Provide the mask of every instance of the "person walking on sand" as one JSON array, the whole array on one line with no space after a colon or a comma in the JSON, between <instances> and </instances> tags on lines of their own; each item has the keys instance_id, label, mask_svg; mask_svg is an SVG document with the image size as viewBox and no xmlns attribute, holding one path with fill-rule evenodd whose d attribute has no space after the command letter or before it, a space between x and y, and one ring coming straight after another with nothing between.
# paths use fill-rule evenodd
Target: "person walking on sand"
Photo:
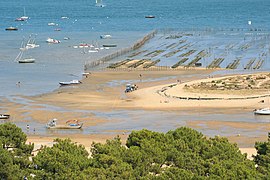
<instances>
[{"instance_id":1,"label":"person walking on sand","mask_svg":"<svg viewBox=\"0 0 270 180\"><path fill-rule=\"evenodd\" d=\"M20 87L20 83L21 84L19 80L16 84L16 86Z\"/></svg>"},{"instance_id":2,"label":"person walking on sand","mask_svg":"<svg viewBox=\"0 0 270 180\"><path fill-rule=\"evenodd\" d=\"M142 74L139 74L140 80L141 82L142 80Z\"/></svg>"}]
</instances>

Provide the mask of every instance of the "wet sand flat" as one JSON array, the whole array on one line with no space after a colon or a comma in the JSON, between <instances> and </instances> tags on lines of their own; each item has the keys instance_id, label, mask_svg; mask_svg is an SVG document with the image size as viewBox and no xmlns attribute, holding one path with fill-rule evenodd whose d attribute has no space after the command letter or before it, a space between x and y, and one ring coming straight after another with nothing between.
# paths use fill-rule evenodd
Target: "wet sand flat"
<instances>
[{"instance_id":1,"label":"wet sand flat","mask_svg":"<svg viewBox=\"0 0 270 180\"><path fill-rule=\"evenodd\" d=\"M177 83L187 83L194 80L207 79L212 70L195 69L183 70L173 71L169 70L165 71L106 71L92 72L88 77L83 79L83 83L78 86L61 87L53 92L36 96L28 97L18 97L24 100L16 101L7 101L5 105L5 109L7 113L12 114L10 121L18 124L30 136L37 136L53 138L62 136L67 137L82 136L83 138L97 134L95 138L106 136L111 137L120 134L128 134L133 130L139 130L145 128L152 130L163 132L182 126L186 126L194 128L210 137L217 135L228 137L232 142L236 142L243 147L252 147L255 141L265 139L269 130L269 119L265 118L259 119L253 115L252 109L259 106L257 100L253 104L242 102L214 101L210 102L204 101L182 101L161 95L157 92L166 86ZM52 118L58 118L60 123L65 123L66 120L77 119L84 122L83 131L46 131L45 126L46 122ZM138 85L139 89L130 93L124 93L126 83L133 83ZM31 129L29 132L25 129L26 124L31 124ZM235 105L230 107L230 103ZM256 120L260 123L256 125ZM35 127L35 133L32 131Z\"/></svg>"}]
</instances>

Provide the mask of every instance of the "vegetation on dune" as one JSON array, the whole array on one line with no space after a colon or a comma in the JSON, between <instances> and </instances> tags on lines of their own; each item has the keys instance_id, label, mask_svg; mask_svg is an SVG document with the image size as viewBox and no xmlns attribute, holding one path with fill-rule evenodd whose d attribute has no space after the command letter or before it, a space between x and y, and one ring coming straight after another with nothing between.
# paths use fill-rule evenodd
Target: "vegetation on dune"
<instances>
[{"instance_id":1,"label":"vegetation on dune","mask_svg":"<svg viewBox=\"0 0 270 180\"><path fill-rule=\"evenodd\" d=\"M193 91L196 90L201 92L204 91L215 91L234 90L232 94L243 91L250 92L252 95L254 90L258 92L265 93L267 93L270 86L270 73L259 73L261 74L245 75L223 78L221 79L208 81L186 85L184 89Z\"/></svg>"},{"instance_id":2,"label":"vegetation on dune","mask_svg":"<svg viewBox=\"0 0 270 180\"><path fill-rule=\"evenodd\" d=\"M29 158L33 149L33 145L25 145L26 140L26 136L19 128L10 123L0 125L0 141L2 145L0 148L1 159L0 160L0 179L20 179L26 176L30 179L203 179L207 178L214 179L268 179L270 170L270 136L267 142L257 142L255 146L258 152L257 156L254 156L254 161L247 159L246 154L242 155L236 144L229 143L227 139L222 137L207 138L201 133L187 127L183 127L164 133L150 131L145 129L140 131L133 131L129 136L126 142L123 146L119 137L109 140L105 144L97 143L93 143L91 149L91 157L83 146L72 142L68 139L56 139L53 147L43 147L34 158L30 162Z\"/></svg>"}]
</instances>

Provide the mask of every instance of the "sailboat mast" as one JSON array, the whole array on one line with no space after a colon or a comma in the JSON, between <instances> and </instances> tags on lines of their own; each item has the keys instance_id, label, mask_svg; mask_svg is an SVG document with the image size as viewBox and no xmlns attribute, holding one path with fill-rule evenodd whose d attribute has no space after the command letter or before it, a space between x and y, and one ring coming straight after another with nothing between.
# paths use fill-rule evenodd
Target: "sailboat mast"
<instances>
[{"instance_id":1,"label":"sailboat mast","mask_svg":"<svg viewBox=\"0 0 270 180\"><path fill-rule=\"evenodd\" d=\"M22 50L21 50L15 59L15 61L19 61L21 58L23 53Z\"/></svg>"}]
</instances>

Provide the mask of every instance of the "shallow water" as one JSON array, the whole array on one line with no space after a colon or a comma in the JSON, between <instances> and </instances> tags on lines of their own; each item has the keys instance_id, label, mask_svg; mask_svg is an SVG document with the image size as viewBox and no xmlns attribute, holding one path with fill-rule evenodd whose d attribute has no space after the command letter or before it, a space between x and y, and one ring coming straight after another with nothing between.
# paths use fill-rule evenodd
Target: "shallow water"
<instances>
[{"instance_id":1,"label":"shallow water","mask_svg":"<svg viewBox=\"0 0 270 180\"><path fill-rule=\"evenodd\" d=\"M43 1L29 0L22 1L12 0L2 0L0 3L0 17L1 21L0 30L0 65L1 69L0 74L0 96L7 96L16 94L29 95L44 93L48 92L56 88L59 81L66 81L81 77L81 72L83 72L83 67L85 60L90 61L106 54L104 51L100 55L92 54L82 54L82 49L73 49L72 46L77 45L82 42L90 43L95 42L102 43L99 37L102 34L111 34L113 38L108 42L117 43L121 47L125 47L141 37L148 32L154 29L187 29L192 30L201 29L228 29L232 28L249 29L270 29L268 21L270 17L269 9L270 5L270 1L266 0L228 0L224 1L210 0L173 0L169 2L162 0L150 0L146 2L141 0L132 1L126 0L119 1L105 0L106 7L102 8L95 7L95 1L76 0L78 1L50 0ZM23 37L27 38L32 33L37 34L37 42L41 47L30 51L28 54L36 58L36 64L20 64L13 62L19 52L18 48L20 47ZM61 44L53 45L49 45L45 43L47 36L61 40ZM25 8L25 14L31 18L25 22L15 22L14 20L19 17L24 15ZM4 29L9 26L15 26L20 29L16 32L8 32ZM143 18L147 15L154 15L156 18L151 19ZM58 24L56 27L46 25L51 22ZM23 83L18 89L15 85L19 81ZM70 41L64 41L63 37L70 37ZM171 65L174 61L168 60L166 65ZM54 31L55 28L60 28L62 31ZM248 25L248 21L252 21L252 25ZM69 19L62 19L63 15Z\"/></svg>"},{"instance_id":2,"label":"shallow water","mask_svg":"<svg viewBox=\"0 0 270 180\"><path fill-rule=\"evenodd\" d=\"M104 119L107 122L92 126L84 126L82 130L48 130L45 128L45 124L41 124L29 119L27 122L14 122L28 134L34 134L33 130L35 127L35 133L41 135L51 136L55 134L117 134L117 132L127 132L129 133L133 130L149 129L154 131L165 132L175 128L188 125L188 122L205 122L202 124L198 123L197 127L193 127L208 136L212 137L217 135L224 136L236 136L237 134L241 134L241 136L250 137L267 136L267 131L262 128L270 123L270 116L256 116L251 112L233 112L229 113L218 110L212 110L212 112L203 111L199 110L195 111L190 110L186 111L155 111L133 110L117 110L109 112L101 112L91 111L96 117ZM250 128L238 128L227 125L225 122L249 123L258 125L263 129L259 130L254 127L254 129ZM216 128L208 127L205 123L210 121L216 121L221 122ZM25 129L28 123L30 126L30 130ZM226 124L222 125L222 121Z\"/></svg>"}]
</instances>

